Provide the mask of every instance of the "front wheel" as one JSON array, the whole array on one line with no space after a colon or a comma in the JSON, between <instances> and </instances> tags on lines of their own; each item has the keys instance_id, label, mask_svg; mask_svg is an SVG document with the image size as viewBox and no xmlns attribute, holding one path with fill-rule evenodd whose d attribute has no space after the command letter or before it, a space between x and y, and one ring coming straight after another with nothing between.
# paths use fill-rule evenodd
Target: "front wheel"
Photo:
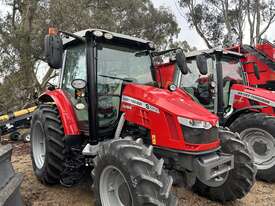
<instances>
[{"instance_id":1,"label":"front wheel","mask_svg":"<svg viewBox=\"0 0 275 206\"><path fill-rule=\"evenodd\" d=\"M94 181L94 188L96 196L96 204L99 206L145 206L174 206L178 203L176 197L170 192L173 180L163 169L163 160L158 160L152 152L152 148L147 148L141 143L141 139L136 141L124 139L120 139L118 140L113 140L103 145L95 159L95 170L92 172Z\"/></svg>"},{"instance_id":2,"label":"front wheel","mask_svg":"<svg viewBox=\"0 0 275 206\"><path fill-rule=\"evenodd\" d=\"M274 128L275 122L275 118L262 113L251 113L244 115L240 116L238 119L234 121L230 127L234 131L240 133L241 138L247 145L249 150L254 158L254 163L258 170L257 177L258 179L263 180L269 182L275 181L275 126Z\"/></svg>"},{"instance_id":3,"label":"front wheel","mask_svg":"<svg viewBox=\"0 0 275 206\"><path fill-rule=\"evenodd\" d=\"M197 179L195 184L192 189L200 195L204 196L212 200L222 202L231 201L242 198L250 191L255 182L256 169L253 164L252 156L247 149L246 145L233 133L227 130L220 130L221 152L234 155L234 168L226 174L222 175L218 178L216 178L216 181L220 181L220 184L217 183L214 187L212 181L210 184L204 183Z\"/></svg>"}]
</instances>

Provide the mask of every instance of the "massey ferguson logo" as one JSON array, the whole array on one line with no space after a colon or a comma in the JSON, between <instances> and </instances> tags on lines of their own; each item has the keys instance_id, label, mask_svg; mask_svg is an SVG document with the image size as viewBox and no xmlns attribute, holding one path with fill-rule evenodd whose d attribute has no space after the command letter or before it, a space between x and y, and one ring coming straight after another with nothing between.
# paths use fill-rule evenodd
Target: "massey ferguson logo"
<instances>
[{"instance_id":1,"label":"massey ferguson logo","mask_svg":"<svg viewBox=\"0 0 275 206\"><path fill-rule=\"evenodd\" d=\"M269 100L262 97L257 96L255 95L240 91L234 90L232 90L230 96L229 104L232 105L234 100L234 96L236 95L240 96L245 97L252 100L266 104L270 106L275 107L275 102Z\"/></svg>"},{"instance_id":2,"label":"massey ferguson logo","mask_svg":"<svg viewBox=\"0 0 275 206\"><path fill-rule=\"evenodd\" d=\"M159 109L147 103L136 99L128 96L123 95L122 98L122 102L123 102L133 105L138 106L147 110L157 113L159 113Z\"/></svg>"}]
</instances>

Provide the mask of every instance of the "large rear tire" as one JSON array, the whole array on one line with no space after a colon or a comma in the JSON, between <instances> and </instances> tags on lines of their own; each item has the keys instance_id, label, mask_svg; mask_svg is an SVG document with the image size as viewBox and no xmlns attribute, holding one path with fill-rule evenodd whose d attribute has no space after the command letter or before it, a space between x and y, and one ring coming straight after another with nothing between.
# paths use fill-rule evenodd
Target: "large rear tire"
<instances>
[{"instance_id":1,"label":"large rear tire","mask_svg":"<svg viewBox=\"0 0 275 206\"><path fill-rule=\"evenodd\" d=\"M64 169L64 153L65 149L64 144L64 136L63 127L60 118L58 110L55 105L47 104L42 104L37 111L33 114L31 126L31 155L34 172L37 177L42 183L47 184L56 184L60 182L60 176Z\"/></svg>"},{"instance_id":2,"label":"large rear tire","mask_svg":"<svg viewBox=\"0 0 275 206\"><path fill-rule=\"evenodd\" d=\"M95 170L92 172L94 181L94 187L96 199L96 204L99 206L121 206L125 205L130 206L175 206L177 203L177 199L171 192L173 179L163 170L163 160L158 160L152 152L152 147L148 148L141 143L141 139L136 141L125 139L120 139L118 140L113 140L103 145L95 159Z\"/></svg>"},{"instance_id":3,"label":"large rear tire","mask_svg":"<svg viewBox=\"0 0 275 206\"><path fill-rule=\"evenodd\" d=\"M227 173L224 177L225 179L222 185L215 187L208 186L197 179L195 185L193 186L193 190L200 195L208 198L211 200L222 202L231 201L242 198L250 191L255 182L256 169L253 164L252 156L247 149L246 145L233 133L225 130L220 131L221 147L221 152L234 155L234 168Z\"/></svg>"},{"instance_id":4,"label":"large rear tire","mask_svg":"<svg viewBox=\"0 0 275 206\"><path fill-rule=\"evenodd\" d=\"M241 138L247 145L249 150L254 158L254 163L258 170L257 175L257 179L263 180L269 182L275 182L275 118L262 113L250 113L241 116L232 123L230 127L232 131L240 133Z\"/></svg>"}]
</instances>

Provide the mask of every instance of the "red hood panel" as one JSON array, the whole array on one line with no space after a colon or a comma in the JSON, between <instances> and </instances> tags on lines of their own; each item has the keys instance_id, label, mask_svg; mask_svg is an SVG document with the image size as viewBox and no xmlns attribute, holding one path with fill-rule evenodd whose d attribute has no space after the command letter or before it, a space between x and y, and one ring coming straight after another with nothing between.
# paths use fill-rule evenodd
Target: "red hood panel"
<instances>
[{"instance_id":1,"label":"red hood panel","mask_svg":"<svg viewBox=\"0 0 275 206\"><path fill-rule=\"evenodd\" d=\"M173 92L167 90L161 89L155 87L133 84L128 84L125 88L123 94L124 95L143 101L161 110L175 115L197 120L207 121L211 123L213 126L217 124L218 120L218 117L210 112L202 106L194 101L192 98L183 91L179 89Z\"/></svg>"}]
</instances>

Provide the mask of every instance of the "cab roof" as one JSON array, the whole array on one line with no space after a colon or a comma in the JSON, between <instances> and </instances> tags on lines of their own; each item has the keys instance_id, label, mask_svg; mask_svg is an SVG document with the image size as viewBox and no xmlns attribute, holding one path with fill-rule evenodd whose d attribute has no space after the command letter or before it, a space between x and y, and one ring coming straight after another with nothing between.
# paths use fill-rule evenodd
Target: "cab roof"
<instances>
[{"instance_id":1,"label":"cab roof","mask_svg":"<svg viewBox=\"0 0 275 206\"><path fill-rule=\"evenodd\" d=\"M144 45L150 43L151 41L127 35L114 32L111 32L106 30L100 29L92 28L90 29L83 30L73 33L76 35L81 37L85 37L87 34L88 33L95 31L100 31L104 33L109 33L113 35L113 37L120 39L125 40L129 42L133 42L138 43L142 45L142 44ZM62 38L63 42L64 47L65 46L71 43L76 40L75 38L71 37L66 37L66 34L64 38Z\"/></svg>"},{"instance_id":2,"label":"cab roof","mask_svg":"<svg viewBox=\"0 0 275 206\"><path fill-rule=\"evenodd\" d=\"M244 55L243 54L231 51L225 50L221 48L214 48L212 49L204 50L194 51L186 53L186 57L189 58L195 57L201 54L213 54L217 52L221 52L225 55L229 55L234 56L240 58L244 57Z\"/></svg>"}]
</instances>

